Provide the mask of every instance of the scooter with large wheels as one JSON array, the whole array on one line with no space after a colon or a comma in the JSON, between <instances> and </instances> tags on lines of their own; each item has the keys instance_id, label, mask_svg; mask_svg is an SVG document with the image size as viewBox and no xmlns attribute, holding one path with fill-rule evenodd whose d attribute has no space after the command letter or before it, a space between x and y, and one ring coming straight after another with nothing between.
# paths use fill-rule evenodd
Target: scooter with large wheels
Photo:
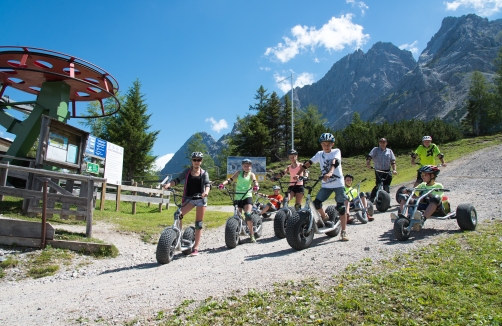
<instances>
[{"instance_id":1,"label":"scooter with large wheels","mask_svg":"<svg viewBox=\"0 0 502 326\"><path fill-rule=\"evenodd\" d=\"M423 226L426 220L423 215L423 211L418 210L419 203L428 196L434 192L448 192L451 190L445 189L425 189L407 188L406 191L410 194L403 208L403 213L391 213L391 221L394 222L393 233L397 240L404 241L410 237L412 230L419 231ZM451 208L447 197L443 196L441 208L437 210L427 219L446 220L456 219L459 227L463 230L475 230L477 223L477 213L473 205L468 203L460 204L454 212ZM412 194L418 192L420 196L412 199Z\"/></svg>"},{"instance_id":2,"label":"scooter with large wheels","mask_svg":"<svg viewBox=\"0 0 502 326\"><path fill-rule=\"evenodd\" d=\"M377 191L374 198L372 198L372 202L379 212L386 212L390 207L391 198L388 190L388 186L384 186L383 182L392 175L392 171L387 171L377 170L372 167L370 168L374 169L378 173L380 177L380 182L377 187Z\"/></svg>"},{"instance_id":3,"label":"scooter with large wheels","mask_svg":"<svg viewBox=\"0 0 502 326\"><path fill-rule=\"evenodd\" d=\"M249 188L246 192L239 192L231 191L227 188L224 188L232 201L234 205L234 214L227 219L225 226L225 243L228 249L232 249L241 243L240 236L250 236L250 231L243 215L241 212L235 199L235 195L246 195L253 188ZM253 206L251 216L253 224L253 230L254 236L257 240L262 235L263 227L263 220L261 215L259 215L259 207Z\"/></svg>"},{"instance_id":4,"label":"scooter with large wheels","mask_svg":"<svg viewBox=\"0 0 502 326\"><path fill-rule=\"evenodd\" d=\"M351 203L350 212L355 212L356 219L363 224L366 224L368 221L368 215L372 216L374 214L374 210L373 203L367 197L367 208L364 207L361 198L360 194L361 194L360 188L361 184L367 180L367 178L362 179L356 186L350 187L346 193L346 195L353 189L357 189L357 197L355 197Z\"/></svg>"},{"instance_id":5,"label":"scooter with large wheels","mask_svg":"<svg viewBox=\"0 0 502 326\"><path fill-rule=\"evenodd\" d=\"M283 207L279 209L276 213L274 220L274 232L277 237L281 239L286 238L286 226L287 222L291 217L294 213L296 211L294 207L289 207L289 195L288 188L292 183L289 181L281 181L274 177L273 181L278 182L280 187L283 194ZM299 176L297 181L293 185L300 181L305 181L309 179L303 176Z\"/></svg>"},{"instance_id":6,"label":"scooter with large wheels","mask_svg":"<svg viewBox=\"0 0 502 326\"><path fill-rule=\"evenodd\" d=\"M165 228L161 234L157 245L156 256L157 262L161 264L166 264L172 261L175 251L180 251L185 255L189 255L192 251L195 241L195 227L191 226L187 228L182 233L180 215L181 217L181 209L191 200L202 199L201 194L197 194L193 196L182 196L179 203L177 201L177 197L175 189L170 189L177 209L174 214L174 225Z\"/></svg>"},{"instance_id":7,"label":"scooter with large wheels","mask_svg":"<svg viewBox=\"0 0 502 326\"><path fill-rule=\"evenodd\" d=\"M286 228L286 238L289 245L296 250L302 250L309 247L313 240L314 234L325 234L331 237L337 236L341 230L341 221L335 205L329 205L325 210L329 220L324 223L313 203L311 196L312 191L319 181L322 180L322 176L317 179L313 185L309 186L304 183L304 187L307 191L305 206L294 213L287 223Z\"/></svg>"}]
</instances>

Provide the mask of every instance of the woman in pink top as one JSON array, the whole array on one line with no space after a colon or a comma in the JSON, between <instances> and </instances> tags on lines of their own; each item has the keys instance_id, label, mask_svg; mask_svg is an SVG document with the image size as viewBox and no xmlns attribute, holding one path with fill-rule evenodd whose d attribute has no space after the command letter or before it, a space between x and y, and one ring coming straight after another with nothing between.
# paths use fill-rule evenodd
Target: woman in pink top
<instances>
[{"instance_id":1,"label":"woman in pink top","mask_svg":"<svg viewBox=\"0 0 502 326\"><path fill-rule=\"evenodd\" d=\"M298 210L301 206L302 201L304 196L304 190L303 181L293 179L295 175L296 176L302 164L298 160L298 152L293 149L288 152L289 159L291 164L287 166L284 170L275 175L275 178L279 179L283 177L287 172L290 176L290 185L288 189L288 199L290 200L295 196L295 209ZM301 176L308 177L308 171L306 170L300 174Z\"/></svg>"}]
</instances>

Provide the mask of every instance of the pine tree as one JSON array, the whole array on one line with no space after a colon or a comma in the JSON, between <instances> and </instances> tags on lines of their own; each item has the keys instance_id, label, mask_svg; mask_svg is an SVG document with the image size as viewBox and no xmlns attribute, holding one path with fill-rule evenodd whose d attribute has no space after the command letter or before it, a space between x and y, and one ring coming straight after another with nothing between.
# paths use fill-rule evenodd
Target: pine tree
<instances>
[{"instance_id":1,"label":"pine tree","mask_svg":"<svg viewBox=\"0 0 502 326\"><path fill-rule=\"evenodd\" d=\"M151 114L147 114L147 106L144 100L144 96L140 93L141 83L137 79L131 88L127 91L125 102L121 109L116 116L107 127L104 139L105 139L124 148L123 175L124 180L132 180L134 176L143 176L145 172L151 170L156 158L152 153L152 149L160 131L147 132L151 126L148 124Z\"/></svg>"},{"instance_id":2,"label":"pine tree","mask_svg":"<svg viewBox=\"0 0 502 326\"><path fill-rule=\"evenodd\" d=\"M467 102L467 114L462 121L465 130L477 136L486 133L494 123L495 111L493 107L494 101L494 97L491 91L491 85L487 83L486 79L482 73L476 70L472 75L472 77Z\"/></svg>"},{"instance_id":3,"label":"pine tree","mask_svg":"<svg viewBox=\"0 0 502 326\"><path fill-rule=\"evenodd\" d=\"M321 134L327 132L333 133L333 131L325 126L327 119L323 118L322 114L318 111L317 107L313 105L309 105L308 107L298 113L298 118L295 124L295 137L296 149L302 157L312 155L321 149L318 140Z\"/></svg>"},{"instance_id":4,"label":"pine tree","mask_svg":"<svg viewBox=\"0 0 502 326\"><path fill-rule=\"evenodd\" d=\"M84 119L78 122L81 125L88 128L93 136L104 139L106 136L108 126L115 118L115 116L107 116L105 117L89 119ZM102 114L101 106L98 101L93 101L88 104L86 110L86 116L98 116ZM117 111L117 103L115 99L111 97L104 100L104 110L106 114ZM115 96L116 96L120 103L121 107L123 106L125 101L125 97L118 92Z\"/></svg>"},{"instance_id":5,"label":"pine tree","mask_svg":"<svg viewBox=\"0 0 502 326\"><path fill-rule=\"evenodd\" d=\"M269 97L269 94L266 94L267 90L261 85L257 91L257 94L253 98L259 102L254 105L250 105L249 108L251 110L255 110L260 111L267 105Z\"/></svg>"}]
</instances>

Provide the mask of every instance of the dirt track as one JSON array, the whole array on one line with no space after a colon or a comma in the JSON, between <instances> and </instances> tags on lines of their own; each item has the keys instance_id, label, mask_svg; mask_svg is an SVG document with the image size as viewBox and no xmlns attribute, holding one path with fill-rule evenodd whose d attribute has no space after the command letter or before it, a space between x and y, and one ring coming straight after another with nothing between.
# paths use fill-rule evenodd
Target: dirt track
<instances>
[{"instance_id":1,"label":"dirt track","mask_svg":"<svg viewBox=\"0 0 502 326\"><path fill-rule=\"evenodd\" d=\"M428 221L422 231L413 233L409 241L399 243L393 236L389 213L375 214L375 221L365 225L357 224L348 226L349 243L317 234L311 247L302 251L296 251L290 248L285 239L280 240L274 237L272 220L264 222L264 234L255 245L246 240L234 250L227 250L224 244L224 228L204 232L200 256L192 258L178 254L172 264L158 265L155 260L155 245L144 244L137 236L117 233L109 226L97 224L94 228L94 236L115 244L121 252L118 258L93 261L90 265L74 266L51 277L35 280L12 281L8 276L0 280L0 325L27 325L50 324L58 325L79 324L82 320L92 324L119 324L136 318L145 324L161 310L166 311L177 306L184 299L200 300L209 297L225 296L235 292L244 293L249 289L267 290L275 282L315 276L322 283L332 283L331 274L341 273L348 263L355 263L365 258L379 260L397 252L403 252L427 244L441 236L461 232L455 221ZM496 218L501 219L502 187L500 163L502 156L502 145L475 153L468 158L451 163L442 170L438 181L453 191L448 194L454 207L461 203L472 202L476 208L480 220ZM397 186L391 190L394 195Z\"/></svg>"}]
</instances>

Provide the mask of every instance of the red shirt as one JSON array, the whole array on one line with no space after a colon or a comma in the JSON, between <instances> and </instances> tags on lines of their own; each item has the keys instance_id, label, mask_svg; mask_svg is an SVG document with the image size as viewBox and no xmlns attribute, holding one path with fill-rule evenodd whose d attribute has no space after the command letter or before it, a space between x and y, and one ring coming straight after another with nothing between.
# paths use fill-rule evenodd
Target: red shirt
<instances>
[{"instance_id":1,"label":"red shirt","mask_svg":"<svg viewBox=\"0 0 502 326\"><path fill-rule=\"evenodd\" d=\"M279 195L268 195L268 198L273 198L277 200L278 201L271 201L271 202L278 210L280 207L280 205L283 199L282 195L278 194Z\"/></svg>"}]
</instances>

